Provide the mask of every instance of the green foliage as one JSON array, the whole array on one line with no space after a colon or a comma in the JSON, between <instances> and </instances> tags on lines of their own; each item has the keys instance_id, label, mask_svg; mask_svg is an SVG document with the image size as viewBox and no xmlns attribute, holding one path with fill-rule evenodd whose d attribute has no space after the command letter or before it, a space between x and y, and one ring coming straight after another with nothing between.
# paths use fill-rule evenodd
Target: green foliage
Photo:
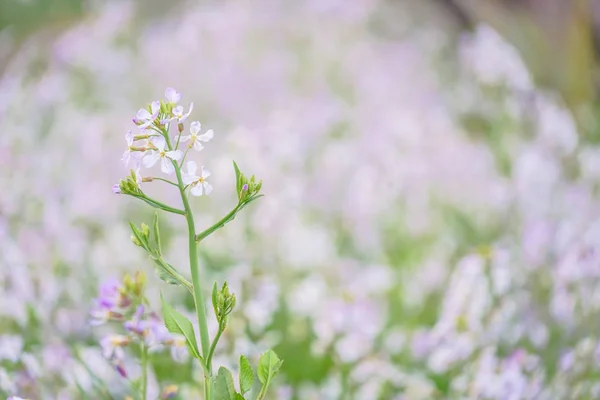
<instances>
[{"instance_id":1,"label":"green foliage","mask_svg":"<svg viewBox=\"0 0 600 400\"><path fill-rule=\"evenodd\" d=\"M215 389L214 396L214 400L234 400L239 399L238 394L235 390L234 381L231 372L227 369L223 367L220 367L216 378L214 387Z\"/></svg>"},{"instance_id":2,"label":"green foliage","mask_svg":"<svg viewBox=\"0 0 600 400\"><path fill-rule=\"evenodd\" d=\"M276 353L271 350L267 350L260 358L258 366L257 373L259 379L263 386L261 393L258 398L262 399L272 380L277 374L283 363L279 358Z\"/></svg>"},{"instance_id":3,"label":"green foliage","mask_svg":"<svg viewBox=\"0 0 600 400\"><path fill-rule=\"evenodd\" d=\"M239 381L240 391L242 395L243 395L251 390L255 377L254 372L248 360L245 356L241 355L239 362Z\"/></svg>"},{"instance_id":4,"label":"green foliage","mask_svg":"<svg viewBox=\"0 0 600 400\"><path fill-rule=\"evenodd\" d=\"M162 312L165 321L165 325L169 331L169 332L182 335L185 337L187 346L191 355L198 359L202 360L202 359L199 353L194 330L192 323L184 316L171 307L165 300L161 293Z\"/></svg>"}]
</instances>

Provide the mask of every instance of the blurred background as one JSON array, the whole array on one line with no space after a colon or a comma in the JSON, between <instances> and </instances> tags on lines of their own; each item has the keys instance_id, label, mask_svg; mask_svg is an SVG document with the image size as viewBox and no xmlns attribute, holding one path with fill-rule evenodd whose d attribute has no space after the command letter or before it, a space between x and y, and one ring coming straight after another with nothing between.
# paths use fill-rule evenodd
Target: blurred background
<instances>
[{"instance_id":1,"label":"blurred background","mask_svg":"<svg viewBox=\"0 0 600 400\"><path fill-rule=\"evenodd\" d=\"M172 85L183 93L183 103L195 102L191 119L215 130L215 137L195 159L212 172L213 194L193 200L199 226L209 226L235 205L233 159L243 171L263 179L263 197L199 247L207 284L227 278L239 301L216 358L217 363L234 367L240 352L253 359L270 346L286 361L271 393L272 399L600 399L600 202L600 117L597 54L600 49L600 0L309 0L301 2L266 0L184 1L0 0L0 395L16 394L31 399L122 399L130 387L101 356L98 341L103 333L88 326L88 313L101 281L139 270L149 273L149 296L155 309L160 289L182 310L194 311L186 293L157 279L150 261L130 241L128 221L151 221L154 210L128 197L113 195L110 187L129 172L120 161L132 116ZM157 398L165 385L177 384L180 399L199 398L194 391L201 372L191 362L177 363L158 353L154 355L149 398ZM161 220L169 261L187 275L187 237L183 221L163 215ZM158 184L148 190L166 202L177 204L177 194Z\"/></svg>"}]
</instances>

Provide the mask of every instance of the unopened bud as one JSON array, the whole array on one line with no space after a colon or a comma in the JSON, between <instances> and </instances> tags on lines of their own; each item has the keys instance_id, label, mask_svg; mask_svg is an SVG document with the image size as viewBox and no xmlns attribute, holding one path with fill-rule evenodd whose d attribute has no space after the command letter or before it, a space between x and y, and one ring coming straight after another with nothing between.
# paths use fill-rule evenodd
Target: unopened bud
<instances>
[{"instance_id":1,"label":"unopened bud","mask_svg":"<svg viewBox=\"0 0 600 400\"><path fill-rule=\"evenodd\" d=\"M141 232L144 237L149 237L149 233L150 233L148 225L147 225L144 223L142 223L141 226Z\"/></svg>"},{"instance_id":2,"label":"unopened bud","mask_svg":"<svg viewBox=\"0 0 600 400\"><path fill-rule=\"evenodd\" d=\"M184 124L182 123L178 123L178 129L179 133L182 133L184 130Z\"/></svg>"},{"instance_id":3,"label":"unopened bud","mask_svg":"<svg viewBox=\"0 0 600 400\"><path fill-rule=\"evenodd\" d=\"M135 284L133 279L129 273L126 273L123 280L123 284L127 292L133 292L134 288L135 288Z\"/></svg>"},{"instance_id":4,"label":"unopened bud","mask_svg":"<svg viewBox=\"0 0 600 400\"><path fill-rule=\"evenodd\" d=\"M255 188L255 192L257 193L260 192L260 191L262 187L262 181L263 180L259 181Z\"/></svg>"},{"instance_id":5,"label":"unopened bud","mask_svg":"<svg viewBox=\"0 0 600 400\"><path fill-rule=\"evenodd\" d=\"M151 182L153 181L153 177L143 177L142 180L142 182Z\"/></svg>"},{"instance_id":6,"label":"unopened bud","mask_svg":"<svg viewBox=\"0 0 600 400\"><path fill-rule=\"evenodd\" d=\"M137 246L142 247L142 243L139 241L135 235L131 235L131 241Z\"/></svg>"},{"instance_id":7,"label":"unopened bud","mask_svg":"<svg viewBox=\"0 0 600 400\"><path fill-rule=\"evenodd\" d=\"M147 280L147 277L144 271L137 271L134 275L135 282L135 286L133 291L137 296L141 296L145 288Z\"/></svg>"}]
</instances>

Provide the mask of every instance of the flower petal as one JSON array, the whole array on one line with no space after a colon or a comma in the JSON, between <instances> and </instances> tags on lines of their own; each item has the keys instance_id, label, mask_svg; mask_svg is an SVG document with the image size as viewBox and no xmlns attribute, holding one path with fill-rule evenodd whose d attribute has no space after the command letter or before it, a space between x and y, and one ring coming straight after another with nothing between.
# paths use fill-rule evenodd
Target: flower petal
<instances>
[{"instance_id":1,"label":"flower petal","mask_svg":"<svg viewBox=\"0 0 600 400\"><path fill-rule=\"evenodd\" d=\"M166 157L162 157L161 160L161 171L166 174L172 174L174 171L174 167L171 161L171 160Z\"/></svg>"},{"instance_id":2,"label":"flower petal","mask_svg":"<svg viewBox=\"0 0 600 400\"><path fill-rule=\"evenodd\" d=\"M177 90L171 87L168 87L165 91L165 96L169 101L170 102L175 104L179 102L181 99L182 95L176 91Z\"/></svg>"},{"instance_id":3,"label":"flower petal","mask_svg":"<svg viewBox=\"0 0 600 400\"><path fill-rule=\"evenodd\" d=\"M190 175L196 175L197 169L197 164L193 161L188 161L187 166L187 173Z\"/></svg>"},{"instance_id":4,"label":"flower petal","mask_svg":"<svg viewBox=\"0 0 600 400\"><path fill-rule=\"evenodd\" d=\"M128 146L130 146L133 144L134 140L134 136L132 131L130 130L126 133L125 138L126 141Z\"/></svg>"},{"instance_id":5,"label":"flower petal","mask_svg":"<svg viewBox=\"0 0 600 400\"><path fill-rule=\"evenodd\" d=\"M208 195L212 192L213 188L208 182L203 182L202 184L204 188L206 196L207 195Z\"/></svg>"},{"instance_id":6,"label":"flower petal","mask_svg":"<svg viewBox=\"0 0 600 400\"><path fill-rule=\"evenodd\" d=\"M197 135L200 132L201 128L201 123L198 121L193 121L190 126L190 131L193 135Z\"/></svg>"},{"instance_id":7,"label":"flower petal","mask_svg":"<svg viewBox=\"0 0 600 400\"><path fill-rule=\"evenodd\" d=\"M180 143L185 143L191 139L191 135L184 135L186 136L181 136L180 141Z\"/></svg>"},{"instance_id":8,"label":"flower petal","mask_svg":"<svg viewBox=\"0 0 600 400\"><path fill-rule=\"evenodd\" d=\"M209 130L203 134L198 136L197 139L201 141L206 142L210 141L213 137L214 135L214 131L211 129Z\"/></svg>"},{"instance_id":9,"label":"flower petal","mask_svg":"<svg viewBox=\"0 0 600 400\"><path fill-rule=\"evenodd\" d=\"M193 186L191 190L191 194L195 196L202 196L203 194L203 186L200 184L196 184L198 185Z\"/></svg>"},{"instance_id":10,"label":"flower petal","mask_svg":"<svg viewBox=\"0 0 600 400\"><path fill-rule=\"evenodd\" d=\"M182 158L182 151L180 150L176 150L172 151L169 151L164 154L169 158L173 160L178 161Z\"/></svg>"},{"instance_id":11,"label":"flower petal","mask_svg":"<svg viewBox=\"0 0 600 400\"><path fill-rule=\"evenodd\" d=\"M210 171L204 169L204 166L202 166L201 170L202 170L201 174L202 178L206 179L207 178L211 175Z\"/></svg>"},{"instance_id":12,"label":"flower petal","mask_svg":"<svg viewBox=\"0 0 600 400\"><path fill-rule=\"evenodd\" d=\"M160 136L154 136L150 138L150 142L160 151L162 151L165 149L166 143L164 137Z\"/></svg>"},{"instance_id":13,"label":"flower petal","mask_svg":"<svg viewBox=\"0 0 600 400\"><path fill-rule=\"evenodd\" d=\"M160 159L160 155L159 153L155 151L151 151L150 153L146 155L143 159L143 163L144 167L149 168L150 168L155 165L158 160Z\"/></svg>"},{"instance_id":14,"label":"flower petal","mask_svg":"<svg viewBox=\"0 0 600 400\"><path fill-rule=\"evenodd\" d=\"M160 109L160 101L153 101L151 104L152 115L153 119L157 116Z\"/></svg>"},{"instance_id":15,"label":"flower petal","mask_svg":"<svg viewBox=\"0 0 600 400\"><path fill-rule=\"evenodd\" d=\"M198 176L191 174L186 174L184 173L182 177L182 180L185 185L188 185L193 183L197 181L199 178Z\"/></svg>"},{"instance_id":16,"label":"flower petal","mask_svg":"<svg viewBox=\"0 0 600 400\"><path fill-rule=\"evenodd\" d=\"M196 140L193 145L195 150L200 151L204 148L204 147L200 141Z\"/></svg>"}]
</instances>

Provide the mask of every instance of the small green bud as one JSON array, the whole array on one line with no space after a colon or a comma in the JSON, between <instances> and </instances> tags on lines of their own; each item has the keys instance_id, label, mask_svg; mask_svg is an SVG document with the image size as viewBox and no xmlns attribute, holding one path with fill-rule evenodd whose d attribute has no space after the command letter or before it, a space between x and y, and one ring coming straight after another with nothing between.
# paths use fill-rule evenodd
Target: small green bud
<instances>
[{"instance_id":1,"label":"small green bud","mask_svg":"<svg viewBox=\"0 0 600 400\"><path fill-rule=\"evenodd\" d=\"M131 235L131 241L137 246L142 247L142 243L134 236L136 235Z\"/></svg>"},{"instance_id":2,"label":"small green bud","mask_svg":"<svg viewBox=\"0 0 600 400\"><path fill-rule=\"evenodd\" d=\"M262 180L260 180L256 185L255 189L255 193L259 193L262 187Z\"/></svg>"},{"instance_id":3,"label":"small green bud","mask_svg":"<svg viewBox=\"0 0 600 400\"><path fill-rule=\"evenodd\" d=\"M184 124L182 123L178 123L178 131L179 133L183 133L184 129Z\"/></svg>"},{"instance_id":4,"label":"small green bud","mask_svg":"<svg viewBox=\"0 0 600 400\"><path fill-rule=\"evenodd\" d=\"M123 285L128 293L131 292L133 292L135 288L135 283L133 279L129 273L126 273L123 280Z\"/></svg>"},{"instance_id":5,"label":"small green bud","mask_svg":"<svg viewBox=\"0 0 600 400\"><path fill-rule=\"evenodd\" d=\"M146 238L148 238L150 233L148 225L147 225L144 223L142 223L141 226L141 234Z\"/></svg>"},{"instance_id":6,"label":"small green bud","mask_svg":"<svg viewBox=\"0 0 600 400\"><path fill-rule=\"evenodd\" d=\"M253 183L255 182L255 175L252 175L250 179L250 182Z\"/></svg>"}]
</instances>

